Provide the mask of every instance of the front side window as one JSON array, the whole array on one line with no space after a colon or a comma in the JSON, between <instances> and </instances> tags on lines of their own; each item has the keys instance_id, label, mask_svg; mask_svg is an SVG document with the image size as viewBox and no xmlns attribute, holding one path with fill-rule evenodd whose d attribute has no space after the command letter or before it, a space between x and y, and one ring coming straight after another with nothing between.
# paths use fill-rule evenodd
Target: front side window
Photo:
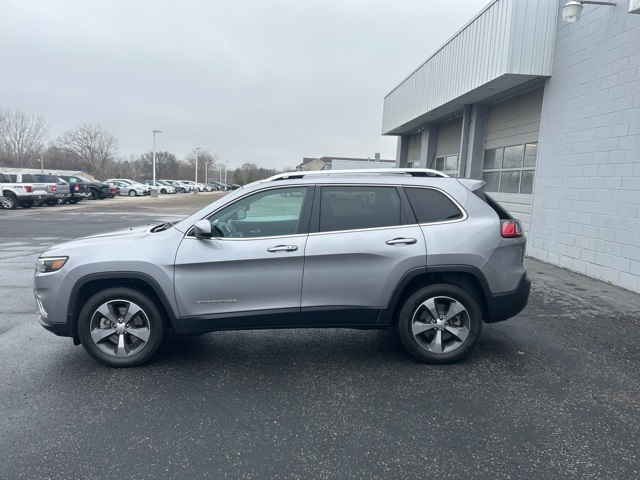
<instances>
[{"instance_id":1,"label":"front side window","mask_svg":"<svg viewBox=\"0 0 640 480\"><path fill-rule=\"evenodd\" d=\"M494 192L524 194L532 194L533 188L533 183L537 154L537 143L518 145L486 150L484 156L483 179L486 183L485 191Z\"/></svg>"},{"instance_id":2,"label":"front side window","mask_svg":"<svg viewBox=\"0 0 640 480\"><path fill-rule=\"evenodd\" d=\"M308 187L293 187L273 189L253 194L238 201L226 207L209 217L214 237L237 238L281 236L301 233L300 222L302 215L303 207L307 197Z\"/></svg>"},{"instance_id":3,"label":"front side window","mask_svg":"<svg viewBox=\"0 0 640 480\"><path fill-rule=\"evenodd\" d=\"M375 228L398 225L402 224L401 202L397 190L393 187L359 186L328 186L321 189L320 215L320 223L319 228L321 232Z\"/></svg>"}]
</instances>

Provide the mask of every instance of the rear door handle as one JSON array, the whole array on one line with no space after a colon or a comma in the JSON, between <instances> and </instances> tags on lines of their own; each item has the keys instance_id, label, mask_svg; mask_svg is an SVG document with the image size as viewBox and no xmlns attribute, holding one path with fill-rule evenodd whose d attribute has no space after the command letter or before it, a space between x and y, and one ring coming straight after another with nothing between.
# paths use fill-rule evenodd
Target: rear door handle
<instances>
[{"instance_id":1,"label":"rear door handle","mask_svg":"<svg viewBox=\"0 0 640 480\"><path fill-rule=\"evenodd\" d=\"M298 247L294 245L277 245L279 246L272 247L267 249L268 252L290 252L298 250Z\"/></svg>"},{"instance_id":2,"label":"rear door handle","mask_svg":"<svg viewBox=\"0 0 640 480\"><path fill-rule=\"evenodd\" d=\"M409 245L417 243L417 240L414 238L397 238L386 241L386 244L391 245Z\"/></svg>"}]
</instances>

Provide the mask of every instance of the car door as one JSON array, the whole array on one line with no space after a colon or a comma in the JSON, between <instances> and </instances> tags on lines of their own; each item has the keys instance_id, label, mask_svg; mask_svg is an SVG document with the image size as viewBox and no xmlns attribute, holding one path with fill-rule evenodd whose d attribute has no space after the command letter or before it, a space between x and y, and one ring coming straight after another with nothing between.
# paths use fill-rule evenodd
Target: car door
<instances>
[{"instance_id":1,"label":"car door","mask_svg":"<svg viewBox=\"0 0 640 480\"><path fill-rule=\"evenodd\" d=\"M178 249L175 262L175 289L178 308L188 330L198 330L286 325L295 323L299 317L304 259L311 205L310 186L299 187L271 188L242 197L208 216L213 232L213 238L196 238L191 232L187 234Z\"/></svg>"},{"instance_id":2,"label":"car door","mask_svg":"<svg viewBox=\"0 0 640 480\"><path fill-rule=\"evenodd\" d=\"M302 298L302 320L304 324L327 325L368 325L375 324L382 309L387 306L393 291L407 273L415 269L426 269L426 248L423 233L418 225L409 223L409 217L404 209L400 190L396 186L337 185L317 187L315 205L306 252Z\"/></svg>"}]
</instances>

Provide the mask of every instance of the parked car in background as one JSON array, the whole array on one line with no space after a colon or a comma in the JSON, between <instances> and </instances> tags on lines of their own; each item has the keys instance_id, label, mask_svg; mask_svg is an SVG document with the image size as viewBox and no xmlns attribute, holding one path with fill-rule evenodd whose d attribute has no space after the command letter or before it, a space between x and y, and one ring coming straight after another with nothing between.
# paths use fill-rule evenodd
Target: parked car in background
<instances>
[{"instance_id":1,"label":"parked car in background","mask_svg":"<svg viewBox=\"0 0 640 480\"><path fill-rule=\"evenodd\" d=\"M114 198L118 195L120 194L120 187L115 185L111 185L107 184L110 190L110 192L108 198Z\"/></svg>"},{"instance_id":2,"label":"parked car in background","mask_svg":"<svg viewBox=\"0 0 640 480\"><path fill-rule=\"evenodd\" d=\"M193 189L198 189L198 191L203 192L207 192L212 191L210 187L208 185L200 183L197 183L193 181L185 180L181 180L182 183L190 185Z\"/></svg>"},{"instance_id":3,"label":"parked car in background","mask_svg":"<svg viewBox=\"0 0 640 480\"><path fill-rule=\"evenodd\" d=\"M394 329L407 352L419 361L438 364L455 362L465 357L479 340L483 324L504 321L518 314L527 304L530 288L524 261L526 243L521 224L483 191L484 181L452 178L431 169L381 169L331 173L297 172L281 174L234 191L182 220L81 239L52 247L38 258L33 287L43 327L58 335L70 337L95 359L113 367L134 367L152 358L171 327L176 333L199 334L219 330L262 328L321 328Z\"/></svg>"},{"instance_id":4,"label":"parked car in background","mask_svg":"<svg viewBox=\"0 0 640 480\"><path fill-rule=\"evenodd\" d=\"M53 196L45 200L45 203L50 206L56 205L59 203L65 203L71 195L70 192L70 186L67 181L53 174L33 174L39 182L45 183L47 191Z\"/></svg>"},{"instance_id":5,"label":"parked car in background","mask_svg":"<svg viewBox=\"0 0 640 480\"><path fill-rule=\"evenodd\" d=\"M81 179L75 176L60 175L60 177L69 183L70 192L70 196L66 199L66 203L75 204L84 199L91 198L91 192L87 183Z\"/></svg>"},{"instance_id":6,"label":"parked car in background","mask_svg":"<svg viewBox=\"0 0 640 480\"><path fill-rule=\"evenodd\" d=\"M183 193L187 193L193 191L193 187L184 183L180 181L163 179L164 180L160 180L160 182L173 186L176 190L178 192Z\"/></svg>"},{"instance_id":7,"label":"parked car in background","mask_svg":"<svg viewBox=\"0 0 640 480\"><path fill-rule=\"evenodd\" d=\"M174 194L176 193L176 189L172 186L164 183L160 181L156 180L155 184L155 188L157 189L159 193L164 194ZM154 184L152 180L147 180L146 179L145 184L150 186L154 186Z\"/></svg>"},{"instance_id":8,"label":"parked car in background","mask_svg":"<svg viewBox=\"0 0 640 480\"><path fill-rule=\"evenodd\" d=\"M132 197L149 195L150 191L149 186L135 183L126 183L122 180L108 180L103 183L105 183L112 186L119 187L119 195L127 195Z\"/></svg>"},{"instance_id":9,"label":"parked car in background","mask_svg":"<svg viewBox=\"0 0 640 480\"><path fill-rule=\"evenodd\" d=\"M3 201L5 200L4 195L3 184L6 183L10 183L10 179L8 175L1 173L0 174L0 208L4 208L2 204Z\"/></svg>"},{"instance_id":10,"label":"parked car in background","mask_svg":"<svg viewBox=\"0 0 640 480\"><path fill-rule=\"evenodd\" d=\"M75 176L80 180L84 181L88 188L91 195L90 199L99 199L101 200L107 198L110 194L110 190L108 185L99 181L90 179L80 176Z\"/></svg>"},{"instance_id":11,"label":"parked car in background","mask_svg":"<svg viewBox=\"0 0 640 480\"><path fill-rule=\"evenodd\" d=\"M54 198L52 193L47 190L47 185L39 180L32 174L8 173L9 182L3 184L3 195L2 206L6 209L14 209L18 206L25 208L30 208L34 206L41 205L48 200Z\"/></svg>"}]
</instances>

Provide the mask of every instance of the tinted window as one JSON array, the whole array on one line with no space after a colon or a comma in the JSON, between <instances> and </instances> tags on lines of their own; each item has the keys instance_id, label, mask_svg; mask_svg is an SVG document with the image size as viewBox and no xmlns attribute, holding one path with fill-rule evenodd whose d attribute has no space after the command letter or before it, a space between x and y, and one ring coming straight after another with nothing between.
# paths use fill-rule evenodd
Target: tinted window
<instances>
[{"instance_id":1,"label":"tinted window","mask_svg":"<svg viewBox=\"0 0 640 480\"><path fill-rule=\"evenodd\" d=\"M392 187L345 186L322 187L320 209L320 231L333 231L372 228L401 225L401 205L399 196L396 189Z\"/></svg>"},{"instance_id":2,"label":"tinted window","mask_svg":"<svg viewBox=\"0 0 640 480\"><path fill-rule=\"evenodd\" d=\"M216 237L237 238L278 236L289 235L300 233L300 223L304 202L307 196L308 187L292 187L265 191L248 196L217 212L209 218Z\"/></svg>"},{"instance_id":3,"label":"tinted window","mask_svg":"<svg viewBox=\"0 0 640 480\"><path fill-rule=\"evenodd\" d=\"M412 208L418 223L427 223L448 221L462 218L463 214L457 206L445 195L437 190L425 188L405 188L408 197Z\"/></svg>"}]
</instances>

